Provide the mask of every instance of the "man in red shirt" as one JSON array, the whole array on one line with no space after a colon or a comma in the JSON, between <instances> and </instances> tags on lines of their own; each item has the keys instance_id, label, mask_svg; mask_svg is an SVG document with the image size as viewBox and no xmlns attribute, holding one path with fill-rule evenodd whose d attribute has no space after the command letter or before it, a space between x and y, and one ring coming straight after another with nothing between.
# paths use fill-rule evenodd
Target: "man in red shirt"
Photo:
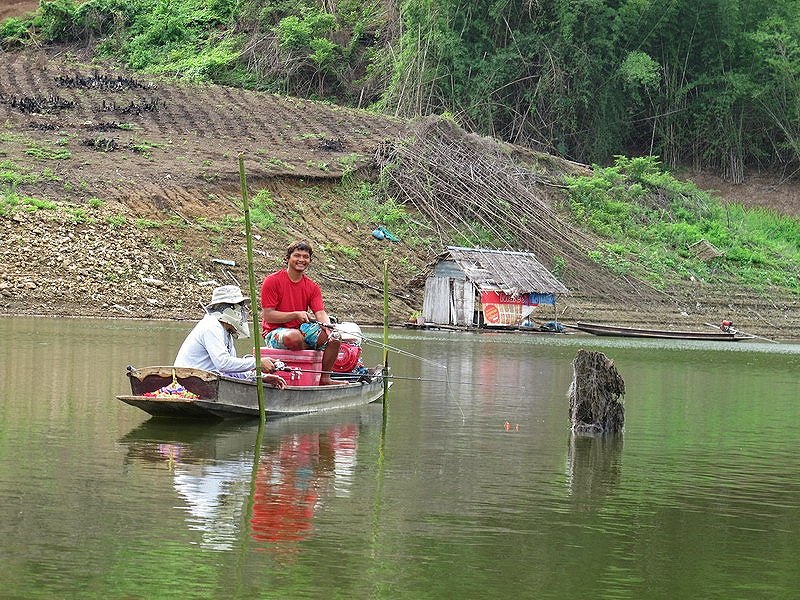
<instances>
[{"instance_id":1,"label":"man in red shirt","mask_svg":"<svg viewBox=\"0 0 800 600\"><path fill-rule=\"evenodd\" d=\"M330 373L336 360L340 346L340 340L329 338L330 329L321 325L331 326L330 318L325 310L321 290L318 284L305 275L305 270L309 267L313 251L310 244L305 241L298 241L289 246L286 253L287 268L276 272L266 277L261 288L262 330L266 346L277 349L296 350L314 349L323 351L320 385L328 385L336 382L331 380ZM315 323L309 315L309 309L313 312Z\"/></svg>"}]
</instances>

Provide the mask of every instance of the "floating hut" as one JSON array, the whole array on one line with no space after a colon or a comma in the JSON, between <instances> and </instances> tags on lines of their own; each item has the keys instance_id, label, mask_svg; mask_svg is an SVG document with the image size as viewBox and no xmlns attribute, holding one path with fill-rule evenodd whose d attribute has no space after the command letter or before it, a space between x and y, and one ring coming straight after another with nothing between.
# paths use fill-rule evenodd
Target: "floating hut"
<instances>
[{"instance_id":1,"label":"floating hut","mask_svg":"<svg viewBox=\"0 0 800 600\"><path fill-rule=\"evenodd\" d=\"M432 266L432 271L426 279L422 312L426 323L445 325L484 327L517 327L531 322L531 318L541 305L552 305L552 311L548 306L546 312L540 311L542 319L553 319L557 314L555 306L558 295L568 293L568 289L540 263L532 253L456 247L447 247L447 251L438 256Z\"/></svg>"}]
</instances>

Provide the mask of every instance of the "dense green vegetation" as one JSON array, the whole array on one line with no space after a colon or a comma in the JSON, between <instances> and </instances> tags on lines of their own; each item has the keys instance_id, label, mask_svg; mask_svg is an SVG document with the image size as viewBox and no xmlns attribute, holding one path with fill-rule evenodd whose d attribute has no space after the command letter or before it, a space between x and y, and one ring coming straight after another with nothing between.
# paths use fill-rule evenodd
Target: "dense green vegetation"
<instances>
[{"instance_id":1,"label":"dense green vegetation","mask_svg":"<svg viewBox=\"0 0 800 600\"><path fill-rule=\"evenodd\" d=\"M405 112L450 111L471 128L528 145L537 145L580 160L604 162L615 154L662 156L667 165L689 164L714 167L735 181L742 178L745 165L797 169L800 146L800 5L797 0L722 0L657 2L652 0L597 0L526 2L484 0L462 3L455 0L407 0L404 4L404 33L394 78L385 99L389 106L400 106Z\"/></svg>"},{"instance_id":2,"label":"dense green vegetation","mask_svg":"<svg viewBox=\"0 0 800 600\"><path fill-rule=\"evenodd\" d=\"M739 205L724 205L692 184L680 181L661 169L657 161L651 157L632 159L618 156L615 165L608 167L595 166L592 177L569 177L569 209L574 218L599 236L603 242L589 254L597 262L620 274L631 275L649 281L658 287L687 280L737 282L763 288L770 285L785 287L800 293L800 222L759 209L746 209ZM703 261L694 250L704 247L707 241L720 255Z\"/></svg>"},{"instance_id":3,"label":"dense green vegetation","mask_svg":"<svg viewBox=\"0 0 800 600\"><path fill-rule=\"evenodd\" d=\"M673 0L667 3L650 0L543 0L539 2L499 0L339 0L87 0L44 0L33 18L8 20L0 26L0 43L8 47L34 40L99 42L99 54L116 57L133 68L363 106L371 105L391 113L408 116L448 112L468 129L584 161L605 163L615 154L661 156L666 165L708 166L738 182L748 167L795 172L800 166L800 0Z\"/></svg>"},{"instance_id":4,"label":"dense green vegetation","mask_svg":"<svg viewBox=\"0 0 800 600\"><path fill-rule=\"evenodd\" d=\"M370 77L367 73L378 61L374 47L381 8L379 3L341 0L334 15L312 0L287 1L240 0L42 0L40 9L29 19L9 19L0 26L0 41L6 48L22 45L32 40L96 43L99 56L118 58L128 67L147 72L181 76L196 81L208 81L320 99L333 99L344 103L375 100L382 89L366 90L365 83Z\"/></svg>"}]
</instances>

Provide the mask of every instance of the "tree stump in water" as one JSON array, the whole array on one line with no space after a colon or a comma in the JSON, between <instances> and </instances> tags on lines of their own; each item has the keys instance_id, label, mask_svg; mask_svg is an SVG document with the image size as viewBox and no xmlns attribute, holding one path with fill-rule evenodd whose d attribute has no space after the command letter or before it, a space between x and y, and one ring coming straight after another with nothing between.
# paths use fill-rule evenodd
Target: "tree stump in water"
<instances>
[{"instance_id":1,"label":"tree stump in water","mask_svg":"<svg viewBox=\"0 0 800 600\"><path fill-rule=\"evenodd\" d=\"M625 392L624 382L614 365L613 361L600 352L579 350L573 362L573 380L568 391L569 403L569 412L573 431L581 433L598 434L622 431L624 424L624 407L620 400Z\"/></svg>"}]
</instances>

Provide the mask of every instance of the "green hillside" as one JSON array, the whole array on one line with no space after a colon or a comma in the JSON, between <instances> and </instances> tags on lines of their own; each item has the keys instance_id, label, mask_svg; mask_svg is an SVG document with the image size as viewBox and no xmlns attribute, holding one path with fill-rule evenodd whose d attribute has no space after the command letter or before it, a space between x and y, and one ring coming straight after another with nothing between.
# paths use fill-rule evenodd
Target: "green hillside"
<instances>
[{"instance_id":1,"label":"green hillside","mask_svg":"<svg viewBox=\"0 0 800 600\"><path fill-rule=\"evenodd\" d=\"M482 0L465 3L453 0L295 1L239 0L44 0L35 16L7 20L0 28L0 43L7 49L44 40L96 45L98 56L118 59L129 68L334 102L409 117L448 113L468 130L588 163L607 164L616 155L657 155L670 168L686 165L713 169L733 181L741 181L751 169L797 172L800 155L800 0L729 0L656 2L652 0L541 2Z\"/></svg>"}]
</instances>

